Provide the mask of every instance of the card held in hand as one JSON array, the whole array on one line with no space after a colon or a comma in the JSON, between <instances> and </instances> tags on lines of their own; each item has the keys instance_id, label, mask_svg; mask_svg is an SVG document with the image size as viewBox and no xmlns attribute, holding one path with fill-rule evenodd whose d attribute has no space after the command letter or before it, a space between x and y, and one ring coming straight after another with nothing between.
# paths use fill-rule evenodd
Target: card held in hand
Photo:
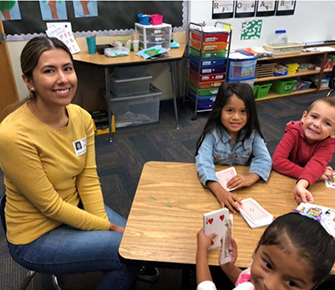
<instances>
[{"instance_id":1,"label":"card held in hand","mask_svg":"<svg viewBox=\"0 0 335 290\"><path fill-rule=\"evenodd\" d=\"M216 173L217 179L218 177L219 182L224 189L228 191L231 191L235 189L236 188L229 189L227 188L227 184L230 179L237 175L236 171L234 167L230 167L230 168L217 172Z\"/></svg>"},{"instance_id":2,"label":"card held in hand","mask_svg":"<svg viewBox=\"0 0 335 290\"><path fill-rule=\"evenodd\" d=\"M241 201L243 206L241 207L240 208L240 212L243 217L247 222L251 228L256 228L268 225L273 221L273 216L257 203L254 199L250 198L247 199Z\"/></svg>"},{"instance_id":3,"label":"card held in hand","mask_svg":"<svg viewBox=\"0 0 335 290\"><path fill-rule=\"evenodd\" d=\"M232 227L232 216L227 208L223 208L212 212L206 213L203 216L203 224L205 235L209 235L213 233L219 234L212 240L209 250L216 248L221 246L221 238L222 240L222 255L221 260L224 259L225 263L228 262L231 257L231 247ZM230 248L225 248L229 246Z\"/></svg>"}]
</instances>

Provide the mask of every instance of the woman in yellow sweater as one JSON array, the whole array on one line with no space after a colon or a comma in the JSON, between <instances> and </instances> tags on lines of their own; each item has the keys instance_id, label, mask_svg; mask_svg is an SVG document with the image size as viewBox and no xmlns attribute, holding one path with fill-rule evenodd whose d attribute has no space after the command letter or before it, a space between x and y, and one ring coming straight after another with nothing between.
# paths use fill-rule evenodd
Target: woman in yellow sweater
<instances>
[{"instance_id":1,"label":"woman in yellow sweater","mask_svg":"<svg viewBox=\"0 0 335 290\"><path fill-rule=\"evenodd\" d=\"M93 123L90 114L78 106L71 103L77 88L77 78L74 70L72 55L66 46L60 41L54 38L37 37L30 40L23 49L21 56L21 65L24 81L30 91L30 96L0 124L0 164L4 173L7 196L6 208L7 236L11 255L23 267L41 272L51 272L55 274L66 274L99 271L105 271L99 289L130 289L138 272L137 268L124 265L119 259L118 250L126 220L104 205L103 197L96 167Z\"/></svg>"}]
</instances>

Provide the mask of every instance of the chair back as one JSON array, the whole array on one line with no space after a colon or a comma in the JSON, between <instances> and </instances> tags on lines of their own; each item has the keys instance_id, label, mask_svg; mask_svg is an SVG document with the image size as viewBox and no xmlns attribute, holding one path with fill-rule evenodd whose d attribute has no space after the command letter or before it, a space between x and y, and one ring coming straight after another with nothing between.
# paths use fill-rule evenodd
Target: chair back
<instances>
[{"instance_id":1,"label":"chair back","mask_svg":"<svg viewBox=\"0 0 335 290\"><path fill-rule=\"evenodd\" d=\"M6 235L7 230L6 226L5 213L6 194L6 192L5 192L1 195L0 200L0 213L2 225L5 233Z\"/></svg>"}]
</instances>

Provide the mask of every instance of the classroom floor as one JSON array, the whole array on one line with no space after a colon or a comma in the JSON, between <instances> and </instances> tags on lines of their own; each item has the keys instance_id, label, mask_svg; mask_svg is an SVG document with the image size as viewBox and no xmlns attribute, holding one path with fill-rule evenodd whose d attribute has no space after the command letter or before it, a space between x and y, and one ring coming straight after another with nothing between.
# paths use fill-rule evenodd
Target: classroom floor
<instances>
[{"instance_id":1,"label":"classroom floor","mask_svg":"<svg viewBox=\"0 0 335 290\"><path fill-rule=\"evenodd\" d=\"M113 134L113 143L108 142L108 135L101 135L96 137L96 154L98 170L106 204L126 218L128 216L137 185L144 163L151 161L194 162L195 144L202 131L209 113L199 113L197 119L192 122L193 108L191 104L187 104L179 110L179 119L180 129L176 130L173 107L161 105L159 123L135 127L120 129ZM271 155L284 133L285 124L291 120L299 120L304 110L316 99L325 95L325 93L319 93L278 99L257 104L258 113L263 133ZM9 256L2 228L0 228L0 289L18 289L20 283L26 274L26 270L16 264ZM181 289L181 270L168 268L160 268L160 279L154 283L145 282L138 280L131 290L148 290L157 289L162 290ZM63 276L59 277L63 289L79 290L87 290L96 289L102 273L88 273L83 274ZM52 289L49 275L36 274L28 289L33 290L39 290ZM230 289L221 272L217 267L214 271L217 283L225 285L224 289ZM190 277L191 290L196 288L194 271ZM0 183L2 191L4 190L2 173L0 170ZM335 161L334 157L330 165L335 169Z\"/></svg>"}]
</instances>

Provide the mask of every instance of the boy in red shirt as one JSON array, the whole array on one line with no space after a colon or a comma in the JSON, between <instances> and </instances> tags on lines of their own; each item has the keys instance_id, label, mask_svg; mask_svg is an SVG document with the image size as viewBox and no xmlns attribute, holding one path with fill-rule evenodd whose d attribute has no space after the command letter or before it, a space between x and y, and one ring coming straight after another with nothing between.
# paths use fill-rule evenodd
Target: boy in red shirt
<instances>
[{"instance_id":1,"label":"boy in red shirt","mask_svg":"<svg viewBox=\"0 0 335 290\"><path fill-rule=\"evenodd\" d=\"M297 178L297 182L294 191L294 196L298 204L302 202L314 203L313 195L306 189L316 181L328 179L333 173L333 169L328 164L332 159L335 148L335 97L324 97L313 102L311 106L304 112L301 121L291 121L286 125L285 134L275 150L273 157L273 169L282 174Z\"/></svg>"}]
</instances>

